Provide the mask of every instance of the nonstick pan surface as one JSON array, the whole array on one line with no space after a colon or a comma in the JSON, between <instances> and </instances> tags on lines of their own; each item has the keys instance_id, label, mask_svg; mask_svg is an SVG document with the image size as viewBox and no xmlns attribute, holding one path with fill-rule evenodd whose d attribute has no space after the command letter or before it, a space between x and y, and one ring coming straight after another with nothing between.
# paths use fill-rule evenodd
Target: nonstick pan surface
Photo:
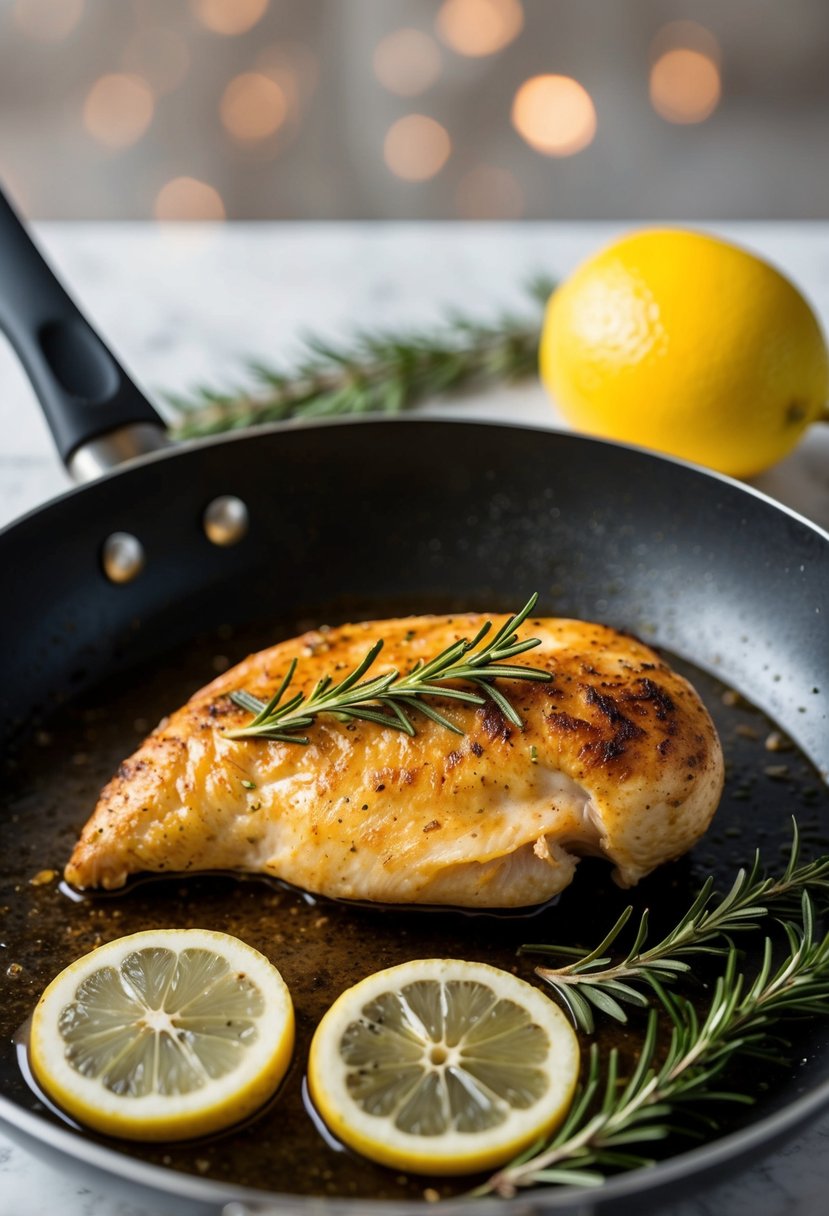
<instances>
[{"instance_id":1,"label":"nonstick pan surface","mask_svg":"<svg viewBox=\"0 0 829 1216\"><path fill-rule=\"evenodd\" d=\"M267 430L152 457L35 512L0 535L0 559L10 578L0 617L4 646L0 725L6 746L31 762L39 731L58 743L40 754L66 776L66 807L38 801L39 779L0 821L0 866L19 896L7 914L10 939L38 934L37 897L27 883L35 857L21 852L25 832L42 842L43 864L53 864L88 809L73 804L75 744L97 713L115 725L86 748L103 764L107 747L129 749L138 739L118 727L127 709L140 719L213 675L212 659L306 623L393 612L450 609L512 610L537 588L543 613L598 619L637 633L702 671L702 690L733 748L725 817L689 861L660 875L644 896L670 904L709 870L724 882L760 843L770 856L788 839L788 815L799 815L811 850L825 851L827 803L821 784L829 767L828 689L829 537L804 521L736 483L640 451L546 431L465 423L403 420ZM797 1057L808 1062L777 1077L744 1126L706 1147L687 1151L644 1173L612 1180L589 1202L622 1206L634 1194L640 1210L683 1180L684 1194L702 1178L768 1148L824 1106L829 1094L829 1035L811 1024L798 1039ZM173 1172L60 1124L23 1085L10 1045L0 1059L3 1119L69 1155L168 1192L221 1200L239 1179ZM250 510L250 531L235 547L216 547L207 539L201 522L206 505L221 493L239 496ZM101 571L101 545L115 529L134 533L146 549L146 568L131 584L112 585ZM760 779L763 734L774 722L804 753L790 753L791 779L774 784ZM30 1006L55 969L55 937L44 931L41 969L3 984L18 984L2 1034L6 1042L19 1025L21 978ZM585 1196L548 1191L495 1204L498 1211L581 1209ZM607 873L586 867L573 890L572 911L596 903L608 890ZM356 934L373 932L367 914L333 907L322 914ZM258 936L269 891L242 885L237 904L256 908ZM444 929L435 921L405 927L414 938L434 951ZM100 901L94 908L103 937L123 932L110 919L118 901ZM739 690L768 720L746 706L724 715L721 687ZM503 930L462 930L473 954ZM325 1211L366 1210L368 1199L326 1199ZM283 1198L284 1211L319 1212L318 1201ZM187 895L210 908L218 887ZM377 1210L415 1210L389 1196ZM90 916L64 903L63 920ZM269 1190L290 1191L290 1179L276 1178ZM608 924L619 900L608 894ZM20 766L7 787L22 788Z\"/></svg>"}]
</instances>

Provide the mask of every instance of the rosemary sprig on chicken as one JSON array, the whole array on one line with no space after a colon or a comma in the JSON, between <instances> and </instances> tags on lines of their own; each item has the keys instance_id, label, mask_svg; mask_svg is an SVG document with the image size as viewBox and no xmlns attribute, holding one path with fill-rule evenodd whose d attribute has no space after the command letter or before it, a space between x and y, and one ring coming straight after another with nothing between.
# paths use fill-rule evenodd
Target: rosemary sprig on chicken
<instances>
[{"instance_id":1,"label":"rosemary sprig on chicken","mask_svg":"<svg viewBox=\"0 0 829 1216\"><path fill-rule=\"evenodd\" d=\"M366 680L362 678L372 668L385 643L381 637L370 648L360 663L343 679L335 683L330 673L322 677L307 696L298 691L284 700L298 666L295 658L271 699L266 703L242 690L229 694L234 704L255 714L253 721L225 732L228 738L258 738L307 744L310 740L300 732L320 714L336 714L341 720L358 719L401 730L410 736L417 734L412 715L415 710L460 736L464 730L429 703L430 698L446 698L482 707L488 698L495 703L508 721L521 730L524 723L504 693L492 684L495 679L527 680L548 683L551 673L508 661L540 645L539 638L518 639L517 630L533 609L539 597L534 593L518 614L510 617L485 646L481 645L491 632L492 621L486 621L471 640L464 638L452 642L431 660L418 659L409 672L402 675L396 668ZM453 686L452 681L465 681L478 691L472 692Z\"/></svg>"}]
</instances>

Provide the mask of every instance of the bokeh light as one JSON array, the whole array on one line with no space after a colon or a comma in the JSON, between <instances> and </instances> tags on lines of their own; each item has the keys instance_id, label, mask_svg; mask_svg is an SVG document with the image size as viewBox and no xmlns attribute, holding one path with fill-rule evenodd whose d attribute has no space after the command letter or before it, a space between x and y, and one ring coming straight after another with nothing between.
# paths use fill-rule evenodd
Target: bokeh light
<instances>
[{"instance_id":1,"label":"bokeh light","mask_svg":"<svg viewBox=\"0 0 829 1216\"><path fill-rule=\"evenodd\" d=\"M197 20L206 28L212 32L228 36L236 36L247 32L259 22L267 10L269 0L190 0L192 10Z\"/></svg>"},{"instance_id":2,"label":"bokeh light","mask_svg":"<svg viewBox=\"0 0 829 1216\"><path fill-rule=\"evenodd\" d=\"M183 37L171 30L159 27L137 31L128 41L122 54L122 65L126 72L135 74L144 79L157 94L168 93L178 87L186 76L190 63L190 56L187 44Z\"/></svg>"},{"instance_id":3,"label":"bokeh light","mask_svg":"<svg viewBox=\"0 0 829 1216\"><path fill-rule=\"evenodd\" d=\"M320 65L317 55L304 43L290 41L268 44L258 52L254 65L255 69L275 80L281 86L291 114L314 94L319 83Z\"/></svg>"},{"instance_id":4,"label":"bokeh light","mask_svg":"<svg viewBox=\"0 0 829 1216\"><path fill-rule=\"evenodd\" d=\"M650 69L649 92L652 106L661 117L673 123L690 124L702 122L710 116L717 107L721 94L720 72L717 63L705 53L689 48L677 48L664 52L655 62Z\"/></svg>"},{"instance_id":5,"label":"bokeh light","mask_svg":"<svg viewBox=\"0 0 829 1216\"><path fill-rule=\"evenodd\" d=\"M720 66L721 62L721 48L715 35L708 29L697 22L689 20L671 21L661 27L652 40L649 49L651 66L667 51L682 48L694 50L706 56Z\"/></svg>"},{"instance_id":6,"label":"bokeh light","mask_svg":"<svg viewBox=\"0 0 829 1216\"><path fill-rule=\"evenodd\" d=\"M124 148L136 143L146 132L152 120L154 109L153 93L146 82L140 76L129 74L107 74L96 81L87 95L83 110L83 119L86 130L97 142L112 149Z\"/></svg>"},{"instance_id":7,"label":"bokeh light","mask_svg":"<svg viewBox=\"0 0 829 1216\"><path fill-rule=\"evenodd\" d=\"M387 166L395 176L407 181L419 182L431 179L444 167L451 153L451 141L446 129L430 116L411 114L398 119L389 129L384 140L384 155Z\"/></svg>"},{"instance_id":8,"label":"bokeh light","mask_svg":"<svg viewBox=\"0 0 829 1216\"><path fill-rule=\"evenodd\" d=\"M580 83L570 77L558 75L540 75L529 79L520 86L514 98L511 117L514 127L526 142L537 151L545 155L560 157L572 155L586 148L593 140L597 127L596 111L589 93Z\"/></svg>"},{"instance_id":9,"label":"bokeh light","mask_svg":"<svg viewBox=\"0 0 829 1216\"><path fill-rule=\"evenodd\" d=\"M523 29L524 15L521 0L444 0L436 18L437 31L442 40L456 53L470 57L482 57L498 52L514 40Z\"/></svg>"},{"instance_id":10,"label":"bokeh light","mask_svg":"<svg viewBox=\"0 0 829 1216\"><path fill-rule=\"evenodd\" d=\"M514 175L507 170L493 165L483 164L468 171L460 180L456 189L455 200L457 211L461 218L473 220L517 219L523 214L525 202L522 187Z\"/></svg>"},{"instance_id":11,"label":"bokeh light","mask_svg":"<svg viewBox=\"0 0 829 1216\"><path fill-rule=\"evenodd\" d=\"M220 115L223 126L235 138L244 142L252 142L264 139L274 134L284 122L288 112L288 107L284 92L276 80L258 71L237 75L227 86L220 101Z\"/></svg>"},{"instance_id":12,"label":"bokeh light","mask_svg":"<svg viewBox=\"0 0 829 1216\"><path fill-rule=\"evenodd\" d=\"M14 21L21 32L34 39L46 42L63 40L75 29L84 12L84 0L15 0L13 11Z\"/></svg>"},{"instance_id":13,"label":"bokeh light","mask_svg":"<svg viewBox=\"0 0 829 1216\"><path fill-rule=\"evenodd\" d=\"M153 210L156 219L163 221L197 220L220 221L227 217L221 196L215 188L200 180L185 176L180 176L166 183L161 189L156 197Z\"/></svg>"},{"instance_id":14,"label":"bokeh light","mask_svg":"<svg viewBox=\"0 0 829 1216\"><path fill-rule=\"evenodd\" d=\"M441 68L441 54L438 45L429 35L416 29L404 28L388 34L378 44L373 55L373 68L376 77L385 88L400 96L414 96L423 92L433 85L439 77Z\"/></svg>"}]
</instances>

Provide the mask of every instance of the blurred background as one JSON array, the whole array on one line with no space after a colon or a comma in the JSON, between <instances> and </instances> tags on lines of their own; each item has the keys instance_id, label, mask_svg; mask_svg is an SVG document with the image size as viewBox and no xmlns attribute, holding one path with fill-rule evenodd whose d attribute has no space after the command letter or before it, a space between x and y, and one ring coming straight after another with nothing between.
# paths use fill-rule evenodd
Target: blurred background
<instances>
[{"instance_id":1,"label":"blurred background","mask_svg":"<svg viewBox=\"0 0 829 1216\"><path fill-rule=\"evenodd\" d=\"M825 218L829 193L829 0L400 0L0 0L0 174L27 215L34 218L280 219Z\"/></svg>"}]
</instances>

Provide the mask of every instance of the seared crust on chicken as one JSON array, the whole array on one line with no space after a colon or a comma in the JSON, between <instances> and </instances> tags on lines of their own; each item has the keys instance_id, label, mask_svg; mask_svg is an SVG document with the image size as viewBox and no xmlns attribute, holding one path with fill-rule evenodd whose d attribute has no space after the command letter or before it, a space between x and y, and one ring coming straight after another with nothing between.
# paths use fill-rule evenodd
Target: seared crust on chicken
<instances>
[{"instance_id":1,"label":"seared crust on chicken","mask_svg":"<svg viewBox=\"0 0 829 1216\"><path fill-rule=\"evenodd\" d=\"M707 830L724 783L722 753L713 723L695 690L641 641L601 625L563 619L528 620L518 633L542 640L519 661L550 672L550 683L503 681L501 686L523 720L523 731L512 726L492 701L479 708L446 699L439 708L465 731L461 737L415 712L416 737L369 722L319 716L307 730L309 744L227 738L223 732L251 719L227 695L242 688L265 701L273 694L294 658L299 661L291 690L309 692L324 674L342 677L380 636L386 643L372 674L431 658L455 639L472 637L487 617L468 614L391 619L312 631L254 655L219 677L159 725L106 786L65 870L67 880L78 887L120 887L131 873L227 870L270 874L312 892L345 899L487 907L521 907L544 902L571 882L578 857L593 853L614 862L616 879L625 887L687 850ZM496 629L507 619L492 617Z\"/></svg>"}]
</instances>

